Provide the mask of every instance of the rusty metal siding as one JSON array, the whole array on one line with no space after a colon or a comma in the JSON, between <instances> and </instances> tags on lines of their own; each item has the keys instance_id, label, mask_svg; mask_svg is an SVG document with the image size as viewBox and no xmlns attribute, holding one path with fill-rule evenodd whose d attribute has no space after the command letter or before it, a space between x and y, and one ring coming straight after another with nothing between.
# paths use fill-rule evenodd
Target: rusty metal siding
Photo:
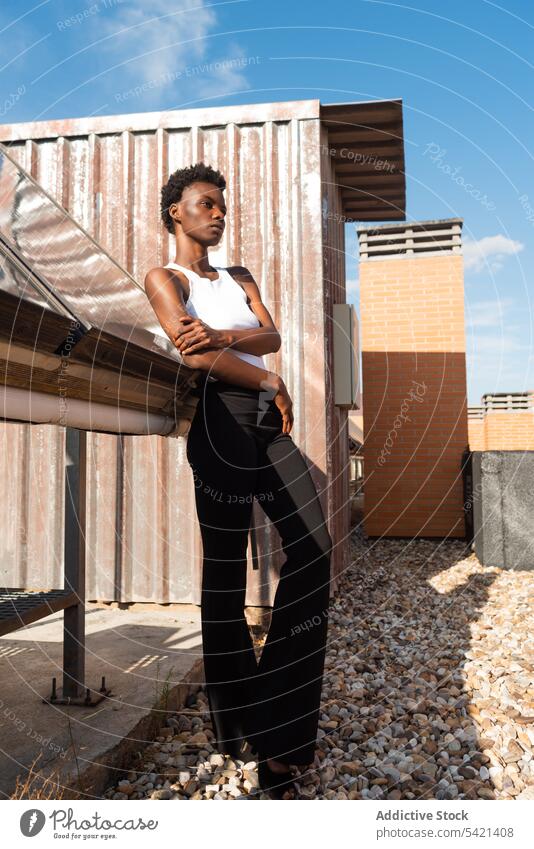
<instances>
[{"instance_id":1,"label":"rusty metal siding","mask_svg":"<svg viewBox=\"0 0 534 849\"><path fill-rule=\"evenodd\" d=\"M336 546L334 573L343 569L348 510L345 465L346 413L333 408L331 388L331 329L325 337L325 312L345 294L339 226L325 228L321 218L325 173L320 154L321 127L317 101L271 104L41 123L10 128L10 151L80 222L84 227L141 282L148 268L169 261L175 240L160 225L159 188L173 170L201 159L221 169L227 179L228 223L223 245L210 253L212 264L243 264L251 270L282 334L282 348L266 358L268 367L281 373L295 402L295 423L292 435L306 457L321 497ZM88 434L87 597L117 601L200 602L202 547L195 514L193 482L185 453L185 440ZM34 550L12 531L3 534L5 584L25 586L30 578L40 585L61 585L62 535L63 431L50 426L0 425L6 456L17 454L20 462L11 467L9 518L16 528L19 515L25 517L25 533ZM257 503L254 509L260 568L253 571L250 548L247 604L269 604L273 599L277 572L284 558L277 533ZM327 187L330 203L338 204L338 189ZM338 255L329 245L336 238Z\"/></svg>"},{"instance_id":2,"label":"rusty metal siding","mask_svg":"<svg viewBox=\"0 0 534 849\"><path fill-rule=\"evenodd\" d=\"M328 153L329 148L327 129L321 126L321 173L322 193L321 214L323 238L323 260L325 335L326 355L328 366L325 377L325 386L327 417L326 427L327 465L330 470L328 494L328 512L331 522L331 534L335 545L332 571L335 586L340 575L349 565L350 547L349 543L350 525L349 486L350 471L349 462L348 411L333 405L333 303L346 303L345 238L343 206L340 187L332 157Z\"/></svg>"},{"instance_id":3,"label":"rusty metal siding","mask_svg":"<svg viewBox=\"0 0 534 849\"><path fill-rule=\"evenodd\" d=\"M3 587L24 586L29 588L56 587L62 573L62 535L63 485L62 479L58 479L58 471L63 463L64 433L49 425L33 426L25 424L3 423L0 427L1 452L0 471L4 494L1 529L1 558Z\"/></svg>"},{"instance_id":4,"label":"rusty metal siding","mask_svg":"<svg viewBox=\"0 0 534 849\"><path fill-rule=\"evenodd\" d=\"M62 586L63 540L64 462L65 430L48 425L1 423L0 428L2 435L2 480L8 508L2 512L1 541L1 560L4 586L36 588L50 588ZM56 167L41 175L40 170L46 171L52 152L56 156L56 148L47 147L41 161L37 145L29 140L13 150L19 162L53 194L57 196L57 171Z\"/></svg>"}]
</instances>

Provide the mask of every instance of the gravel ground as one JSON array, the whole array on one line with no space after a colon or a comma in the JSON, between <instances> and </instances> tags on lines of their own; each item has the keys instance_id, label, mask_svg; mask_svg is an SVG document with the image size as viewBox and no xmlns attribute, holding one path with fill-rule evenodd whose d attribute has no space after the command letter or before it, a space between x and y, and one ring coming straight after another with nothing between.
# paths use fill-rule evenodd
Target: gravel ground
<instances>
[{"instance_id":1,"label":"gravel ground","mask_svg":"<svg viewBox=\"0 0 534 849\"><path fill-rule=\"evenodd\" d=\"M418 540L371 540L354 530L351 539L351 567L342 578L337 597L330 605L329 637L317 751L313 769L297 775L298 799L487 799L534 798L534 573L483 567L462 541ZM180 712L170 717L160 737L147 747L135 768L103 798L210 799L269 799L258 788L256 765L252 757L234 761L214 750L206 696L201 689ZM256 638L258 653L265 635Z\"/></svg>"}]
</instances>

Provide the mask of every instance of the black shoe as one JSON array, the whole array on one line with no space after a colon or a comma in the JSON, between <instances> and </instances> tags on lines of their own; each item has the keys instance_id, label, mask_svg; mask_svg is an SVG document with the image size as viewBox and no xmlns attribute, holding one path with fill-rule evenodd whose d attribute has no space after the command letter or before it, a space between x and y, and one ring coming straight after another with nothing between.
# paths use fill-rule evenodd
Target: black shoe
<instances>
[{"instance_id":1,"label":"black shoe","mask_svg":"<svg viewBox=\"0 0 534 849\"><path fill-rule=\"evenodd\" d=\"M282 799L285 793L289 790L293 790L296 798L296 789L291 771L289 770L283 773L278 773L271 770L267 763L267 758L260 758L257 769L260 788L264 791L270 793L273 798Z\"/></svg>"}]
</instances>

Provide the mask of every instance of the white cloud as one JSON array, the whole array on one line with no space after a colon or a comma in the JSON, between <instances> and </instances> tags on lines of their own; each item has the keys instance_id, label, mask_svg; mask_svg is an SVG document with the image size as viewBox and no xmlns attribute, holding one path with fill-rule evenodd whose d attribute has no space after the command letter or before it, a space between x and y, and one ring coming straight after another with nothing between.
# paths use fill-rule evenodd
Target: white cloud
<instances>
[{"instance_id":1,"label":"white cloud","mask_svg":"<svg viewBox=\"0 0 534 849\"><path fill-rule=\"evenodd\" d=\"M101 15L95 16L94 21L101 38L107 39L101 43L108 54L113 54L114 64L127 63L121 68L135 78L138 84L152 80L163 74L191 65L206 54L205 38L216 23L216 16L212 10L204 6L202 0L181 0L171 5L165 0L154 0L149 4L134 0L126 3L118 1Z\"/></svg>"},{"instance_id":2,"label":"white cloud","mask_svg":"<svg viewBox=\"0 0 534 849\"><path fill-rule=\"evenodd\" d=\"M191 75L189 78L194 84L195 99L219 97L238 90L249 89L250 85L246 76L246 70L249 65L257 65L262 57L246 56L241 48L237 45L226 51L224 56L213 59L206 57L204 62L200 62L192 67L189 71Z\"/></svg>"},{"instance_id":3,"label":"white cloud","mask_svg":"<svg viewBox=\"0 0 534 849\"><path fill-rule=\"evenodd\" d=\"M478 240L464 240L463 246L464 264L466 269L472 269L476 272L486 271L497 272L502 267L505 256L518 254L525 246L520 242L509 238L501 234L492 236L488 236Z\"/></svg>"},{"instance_id":4,"label":"white cloud","mask_svg":"<svg viewBox=\"0 0 534 849\"><path fill-rule=\"evenodd\" d=\"M98 47L106 62L118 93L116 99L120 103L133 103L131 91L138 91L152 107L163 101L168 108L181 108L180 98L189 100L193 91L195 101L224 95L234 91L249 88L247 73L249 64L257 64L258 57L246 56L240 44L227 45L223 56L219 54L221 40L209 38L219 21L214 9L201 0L178 0L172 5L166 0L154 0L146 5L139 0L106 0L109 5L104 14L94 16L93 25L98 34ZM190 103L192 109L202 103ZM169 105L169 91L173 102Z\"/></svg>"}]
</instances>

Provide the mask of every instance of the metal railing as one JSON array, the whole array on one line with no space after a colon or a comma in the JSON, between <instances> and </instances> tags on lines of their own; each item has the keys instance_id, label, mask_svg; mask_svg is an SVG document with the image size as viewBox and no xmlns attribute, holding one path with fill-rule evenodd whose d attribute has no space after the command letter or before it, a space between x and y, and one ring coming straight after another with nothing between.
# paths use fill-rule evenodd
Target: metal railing
<instances>
[{"instance_id":1,"label":"metal railing","mask_svg":"<svg viewBox=\"0 0 534 849\"><path fill-rule=\"evenodd\" d=\"M481 420L484 418L484 407L479 405L480 406L468 406L467 411L468 415L468 419Z\"/></svg>"},{"instance_id":2,"label":"metal railing","mask_svg":"<svg viewBox=\"0 0 534 849\"><path fill-rule=\"evenodd\" d=\"M482 401L484 412L496 411L499 410L507 412L523 410L530 410L534 409L534 392L523 392L519 393L487 393L482 396Z\"/></svg>"},{"instance_id":3,"label":"metal railing","mask_svg":"<svg viewBox=\"0 0 534 849\"><path fill-rule=\"evenodd\" d=\"M357 228L359 243L360 260L381 259L401 255L409 257L417 255L443 253L461 253L461 237L462 219L450 219L448 220L436 220L397 224L390 224L373 227L361 227Z\"/></svg>"}]
</instances>

